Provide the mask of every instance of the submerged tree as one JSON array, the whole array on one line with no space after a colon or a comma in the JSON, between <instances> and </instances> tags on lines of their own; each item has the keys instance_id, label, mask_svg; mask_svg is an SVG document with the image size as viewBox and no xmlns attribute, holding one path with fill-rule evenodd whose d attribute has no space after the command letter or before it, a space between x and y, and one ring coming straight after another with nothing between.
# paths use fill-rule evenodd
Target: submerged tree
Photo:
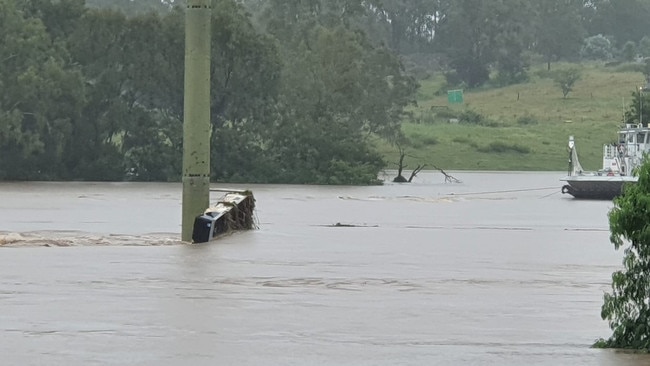
<instances>
[{"instance_id":1,"label":"submerged tree","mask_svg":"<svg viewBox=\"0 0 650 366\"><path fill-rule=\"evenodd\" d=\"M608 322L614 334L607 340L601 339L596 343L595 347L612 348L622 348L642 350L650 350L650 162L645 162L638 171L638 184L625 186L625 194L614 199L614 208L609 212L610 234L610 239L616 249L626 246L623 264L625 269L612 273L612 292L604 294L604 303L602 307L601 317Z\"/></svg>"},{"instance_id":2,"label":"submerged tree","mask_svg":"<svg viewBox=\"0 0 650 366\"><path fill-rule=\"evenodd\" d=\"M398 169L397 176L393 180L393 182L401 183L412 182L413 178L422 170L427 166L424 164L418 164L416 168L412 170L409 179L405 178L402 174L404 169L408 167L404 160L406 156L406 150L401 144L397 144L400 156L398 164Z\"/></svg>"}]
</instances>

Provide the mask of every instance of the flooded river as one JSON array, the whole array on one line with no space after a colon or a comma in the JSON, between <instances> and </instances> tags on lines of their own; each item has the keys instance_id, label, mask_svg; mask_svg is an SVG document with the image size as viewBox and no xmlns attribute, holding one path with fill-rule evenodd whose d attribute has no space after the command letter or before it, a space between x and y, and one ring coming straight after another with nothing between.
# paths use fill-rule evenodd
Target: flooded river
<instances>
[{"instance_id":1,"label":"flooded river","mask_svg":"<svg viewBox=\"0 0 650 366\"><path fill-rule=\"evenodd\" d=\"M607 214L613 203L605 201L582 201L560 194L560 173L505 173L453 172L463 183L445 183L442 174L422 171L412 184L357 187L266 185L232 186L252 190L256 199L259 230L232 234L209 244L191 245L180 243L181 185L177 184L107 183L0 183L0 351L3 365L515 365L650 365L650 357L589 348L597 338L611 335L607 324L599 317L603 293L609 289L611 273L620 268L622 256L609 242Z\"/></svg>"}]
</instances>

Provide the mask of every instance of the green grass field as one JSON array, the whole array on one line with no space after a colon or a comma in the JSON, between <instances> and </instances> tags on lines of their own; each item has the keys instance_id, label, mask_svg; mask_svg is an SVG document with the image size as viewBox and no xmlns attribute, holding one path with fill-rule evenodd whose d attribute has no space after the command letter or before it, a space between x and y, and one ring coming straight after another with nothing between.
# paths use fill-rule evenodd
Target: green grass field
<instances>
[{"instance_id":1,"label":"green grass field","mask_svg":"<svg viewBox=\"0 0 650 366\"><path fill-rule=\"evenodd\" d=\"M642 73L630 71L631 67L607 67L596 65L553 64L552 70L570 66L582 68L582 76L565 99L560 88L549 78L543 77L545 68L541 67L530 70L530 82L501 88L464 92L464 104L448 105L446 90L441 90L444 82L441 78L422 81L416 106L411 109L412 117L403 123L403 130L409 142L404 148L408 156L405 160L410 167L420 164L434 165L443 169L458 170L558 171L567 169L568 155L567 145L570 134L575 137L581 164L585 169L594 170L601 168L603 144L615 141L617 129L621 124L624 108L628 107L632 99L632 93L645 82ZM448 120L465 111L473 111L487 118L488 122L480 124L451 124ZM377 146L389 164L388 168L395 168L398 160L398 148L382 143Z\"/></svg>"}]
</instances>

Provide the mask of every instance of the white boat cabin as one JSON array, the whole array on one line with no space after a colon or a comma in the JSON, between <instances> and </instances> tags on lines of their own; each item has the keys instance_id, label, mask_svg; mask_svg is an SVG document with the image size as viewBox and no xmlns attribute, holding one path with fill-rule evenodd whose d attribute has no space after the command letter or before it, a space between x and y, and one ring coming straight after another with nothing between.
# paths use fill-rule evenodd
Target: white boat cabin
<instances>
[{"instance_id":1,"label":"white boat cabin","mask_svg":"<svg viewBox=\"0 0 650 366\"><path fill-rule=\"evenodd\" d=\"M618 143L604 145L603 160L603 168L601 172L608 175L631 175L633 169L640 165L644 155L650 148L650 128L627 123L618 133Z\"/></svg>"}]
</instances>

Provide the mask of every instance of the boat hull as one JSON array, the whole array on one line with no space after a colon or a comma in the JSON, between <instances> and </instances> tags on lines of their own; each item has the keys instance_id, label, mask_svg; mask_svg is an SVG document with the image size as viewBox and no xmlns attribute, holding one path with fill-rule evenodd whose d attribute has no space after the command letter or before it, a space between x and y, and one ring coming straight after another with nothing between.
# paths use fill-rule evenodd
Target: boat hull
<instances>
[{"instance_id":1,"label":"boat hull","mask_svg":"<svg viewBox=\"0 0 650 366\"><path fill-rule=\"evenodd\" d=\"M583 199L597 199L610 200L622 194L624 188L626 184L632 184L636 182L637 178L628 176L571 176L561 179L568 183L562 187L562 193L569 194L576 198Z\"/></svg>"}]
</instances>

